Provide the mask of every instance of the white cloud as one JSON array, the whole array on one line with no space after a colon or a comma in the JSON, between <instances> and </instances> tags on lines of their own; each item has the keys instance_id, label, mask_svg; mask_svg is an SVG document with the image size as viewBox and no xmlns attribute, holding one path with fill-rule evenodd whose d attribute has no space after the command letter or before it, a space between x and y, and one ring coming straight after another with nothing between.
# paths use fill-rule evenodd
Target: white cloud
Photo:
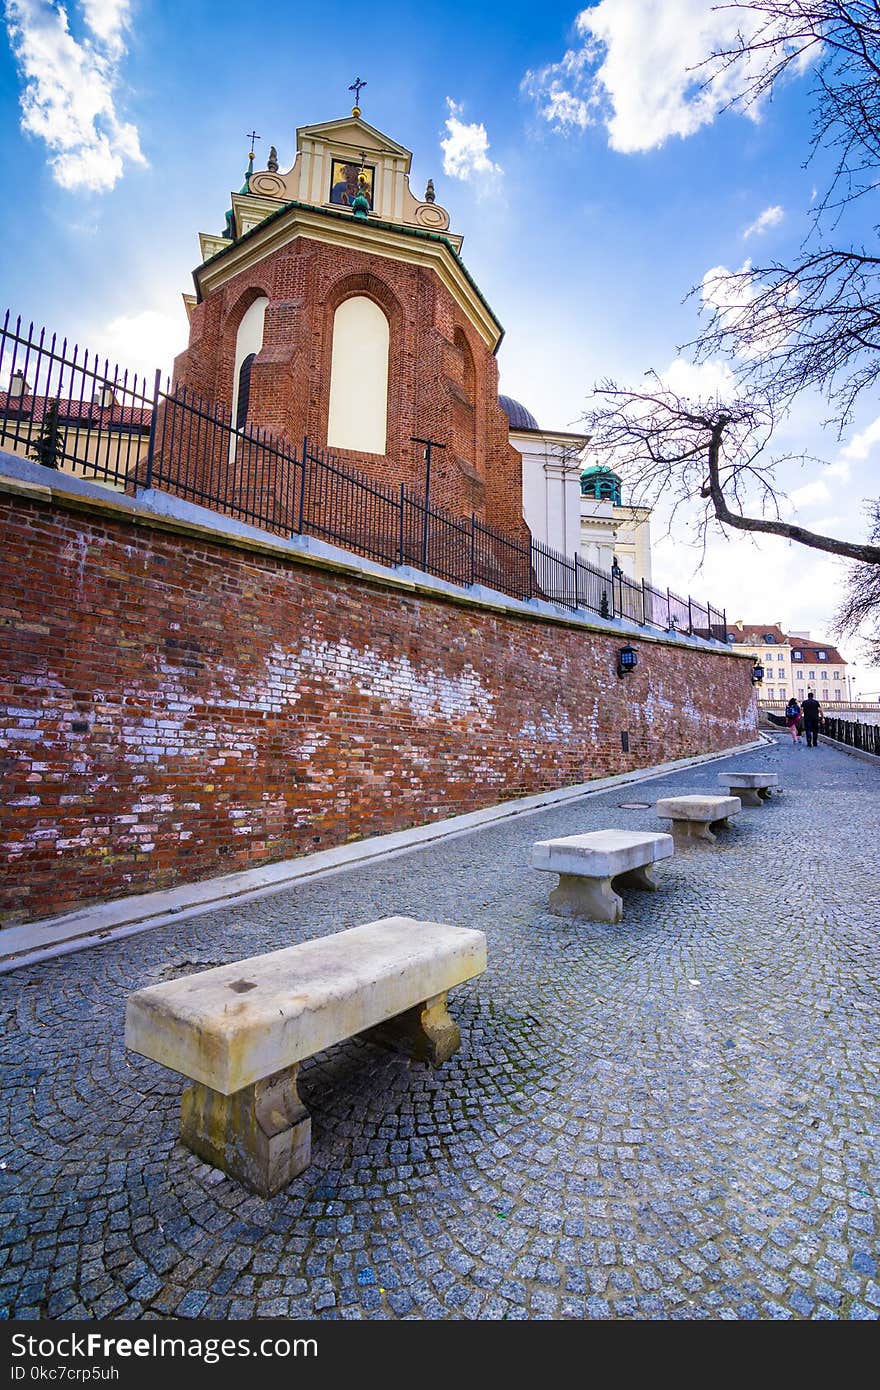
<instances>
[{"instance_id":1,"label":"white cloud","mask_svg":"<svg viewBox=\"0 0 880 1390\"><path fill-rule=\"evenodd\" d=\"M710 361L700 364L694 364L677 357L660 375L662 383L679 396L692 401L715 399L734 399L737 393L734 375L726 363Z\"/></svg>"},{"instance_id":2,"label":"white cloud","mask_svg":"<svg viewBox=\"0 0 880 1390\"><path fill-rule=\"evenodd\" d=\"M744 240L754 235L761 235L770 228L777 225L784 219L784 208L779 205L773 205L763 210L759 215L742 233Z\"/></svg>"},{"instance_id":3,"label":"white cloud","mask_svg":"<svg viewBox=\"0 0 880 1390\"><path fill-rule=\"evenodd\" d=\"M739 355L745 359L757 359L783 346L787 338L784 310L791 305L797 292L796 283L782 283L776 286L772 303L768 303L759 316L759 328L749 327L749 311L755 296L750 274L751 260L746 260L734 273L721 264L705 271L701 285L702 305L716 313L724 326L732 330L743 329L742 339L738 345ZM781 317L776 318L777 305ZM735 282L730 277L738 276Z\"/></svg>"},{"instance_id":4,"label":"white cloud","mask_svg":"<svg viewBox=\"0 0 880 1390\"><path fill-rule=\"evenodd\" d=\"M838 465L852 461L860 462L868 457L875 445L880 444L880 416L859 433L842 449Z\"/></svg>"},{"instance_id":5,"label":"white cloud","mask_svg":"<svg viewBox=\"0 0 880 1390\"><path fill-rule=\"evenodd\" d=\"M473 175L494 176L504 171L488 157L489 143L486 130L482 123L464 123L459 118L463 108L447 96L449 115L445 123L449 136L440 142L444 155L443 170L446 175L468 182Z\"/></svg>"},{"instance_id":6,"label":"white cloud","mask_svg":"<svg viewBox=\"0 0 880 1390\"><path fill-rule=\"evenodd\" d=\"M788 499L793 509L797 510L827 502L831 499L832 493L825 481L820 477L795 489L789 494Z\"/></svg>"},{"instance_id":7,"label":"white cloud","mask_svg":"<svg viewBox=\"0 0 880 1390\"><path fill-rule=\"evenodd\" d=\"M50 152L49 162L56 182L67 190L109 191L122 176L125 162L145 164L136 127L120 119L114 106L119 77L117 65L125 51L123 36L129 17L129 0L82 0L83 20L92 36L77 40L70 31L68 10L47 0L6 0L5 10L11 48L24 84L20 97L22 130L44 141Z\"/></svg>"},{"instance_id":8,"label":"white cloud","mask_svg":"<svg viewBox=\"0 0 880 1390\"><path fill-rule=\"evenodd\" d=\"M713 0L603 0L579 13L574 24L580 46L569 49L559 61L525 73L521 88L535 98L540 116L562 131L603 119L612 149L625 153L655 149L674 136L685 138L712 121L734 98L743 81L742 65L716 70L709 84L709 70L701 66L717 46L733 41L739 28L747 29L748 14L740 7L719 5ZM758 120L760 105L747 108L745 113ZM760 12L751 20L755 27L761 20Z\"/></svg>"},{"instance_id":9,"label":"white cloud","mask_svg":"<svg viewBox=\"0 0 880 1390\"><path fill-rule=\"evenodd\" d=\"M112 367L118 365L121 375L127 368L130 381L132 372L144 379L147 387L151 389L155 370L160 368L164 377L171 373L174 357L188 345L188 327L185 312L182 305L178 316L152 309L118 316L107 323L88 332L87 339L102 361L106 357Z\"/></svg>"}]
</instances>

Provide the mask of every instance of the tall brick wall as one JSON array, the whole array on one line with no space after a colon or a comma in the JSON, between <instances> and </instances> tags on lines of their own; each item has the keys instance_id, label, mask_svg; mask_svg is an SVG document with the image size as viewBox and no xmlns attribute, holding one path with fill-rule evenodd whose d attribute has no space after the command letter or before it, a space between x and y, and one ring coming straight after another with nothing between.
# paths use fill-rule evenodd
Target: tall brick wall
<instances>
[{"instance_id":1,"label":"tall brick wall","mask_svg":"<svg viewBox=\"0 0 880 1390\"><path fill-rule=\"evenodd\" d=\"M728 654L637 640L639 669L623 681L614 673L620 638L535 616L515 616L301 563L264 547L235 546L192 528L167 529L123 519L110 503L79 510L2 492L0 730L3 825L0 912L6 924L56 913L83 903L177 884L457 814L519 796L745 742L755 731L749 664Z\"/></svg>"},{"instance_id":2,"label":"tall brick wall","mask_svg":"<svg viewBox=\"0 0 880 1390\"><path fill-rule=\"evenodd\" d=\"M344 466L397 489L403 481L421 495L425 482L424 452L410 441L412 436L435 439L446 446L431 459L431 503L462 517L475 513L485 524L522 540L529 535L522 516L521 457L509 442L509 420L498 403L498 363L433 270L367 252L300 237L239 273L194 309L188 349L175 360L174 383L229 409L232 401L236 333L246 311L259 296L267 296L263 346L251 369L249 423L269 430L298 447L305 435L314 446L326 445L334 313L342 301L353 295L367 295L384 310L390 325L387 450L384 456L344 450L333 451Z\"/></svg>"}]
</instances>

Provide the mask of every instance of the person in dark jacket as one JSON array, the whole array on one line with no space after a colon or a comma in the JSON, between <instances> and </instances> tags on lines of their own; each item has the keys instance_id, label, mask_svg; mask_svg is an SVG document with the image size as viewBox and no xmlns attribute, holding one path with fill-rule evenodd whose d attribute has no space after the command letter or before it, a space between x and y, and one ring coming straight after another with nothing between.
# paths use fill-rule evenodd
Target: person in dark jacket
<instances>
[{"instance_id":1,"label":"person in dark jacket","mask_svg":"<svg viewBox=\"0 0 880 1390\"><path fill-rule=\"evenodd\" d=\"M817 743L821 713L821 708L819 702L812 692L808 693L802 704L802 711L807 747L816 747Z\"/></svg>"}]
</instances>

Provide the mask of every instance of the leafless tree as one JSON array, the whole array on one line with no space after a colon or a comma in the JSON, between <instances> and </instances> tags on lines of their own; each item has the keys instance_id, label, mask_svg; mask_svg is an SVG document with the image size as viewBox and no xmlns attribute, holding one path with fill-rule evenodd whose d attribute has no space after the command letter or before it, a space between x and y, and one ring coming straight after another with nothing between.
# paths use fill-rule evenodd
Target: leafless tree
<instances>
[{"instance_id":1,"label":"leafless tree","mask_svg":"<svg viewBox=\"0 0 880 1390\"><path fill-rule=\"evenodd\" d=\"M651 372L644 388L628 389L607 380L594 393L596 403L584 416L591 449L598 459L627 475L635 503L650 502L663 494L672 514L697 497L705 504L697 526L703 534L710 520L741 531L774 535L850 560L880 566L880 545L862 544L825 536L783 519L774 475L782 462L803 455L767 455L776 420L773 397L760 397L756 391L739 399L685 399ZM758 515L744 515L743 502L757 499Z\"/></svg>"},{"instance_id":2,"label":"leafless tree","mask_svg":"<svg viewBox=\"0 0 880 1390\"><path fill-rule=\"evenodd\" d=\"M870 665L880 665L880 568L874 565L854 564L849 569L844 598L835 615L834 626L835 633L841 637L861 637L864 657ZM880 542L880 503L870 503L869 511L872 521L870 536L872 540Z\"/></svg>"},{"instance_id":3,"label":"leafless tree","mask_svg":"<svg viewBox=\"0 0 880 1390\"><path fill-rule=\"evenodd\" d=\"M718 274L690 292L700 296L708 321L698 338L678 349L698 364L724 359L731 384L729 399L687 400L649 372L647 386L630 390L607 380L598 387L583 420L598 454L626 473L643 501L655 501L662 494L676 505L698 498L705 503L700 526L716 521L724 528L774 535L873 567L880 565L879 534L863 545L812 532L785 519L777 479L780 465L794 455L772 453L773 429L801 392L823 394L839 431L851 420L856 402L880 382L880 255L837 235L833 245L815 244L825 222L841 234L849 205L875 194L880 180L880 0L747 0L715 7L736 14L740 29L732 42L714 52L704 65L705 84L737 76L736 94L728 104L742 108L768 100L783 77L808 72L813 85L813 127L806 151L807 162L821 148L832 149L835 160L830 182L816 204L810 234L791 263L776 262Z\"/></svg>"}]
</instances>

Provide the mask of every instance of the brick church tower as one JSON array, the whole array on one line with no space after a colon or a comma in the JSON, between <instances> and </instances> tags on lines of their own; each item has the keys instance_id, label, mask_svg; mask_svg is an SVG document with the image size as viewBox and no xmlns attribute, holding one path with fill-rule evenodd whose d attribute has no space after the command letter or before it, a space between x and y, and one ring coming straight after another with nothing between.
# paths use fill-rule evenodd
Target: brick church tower
<instances>
[{"instance_id":1,"label":"brick church tower","mask_svg":"<svg viewBox=\"0 0 880 1390\"><path fill-rule=\"evenodd\" d=\"M223 234L200 236L202 261L194 273L196 293L185 297L190 318L190 343L174 364L175 383L226 409L237 426L265 428L297 448L306 436L311 447L328 450L346 471L355 471L374 482L424 495L426 476L425 449L411 438L436 440L430 463L430 504L526 541L529 533L523 519L521 457L509 441L509 419L499 403L496 352L504 332L460 257L462 238L449 231L449 214L435 202L431 182L421 202L409 191L410 152L364 121L357 105L348 117L298 129L294 167L281 174L273 147L266 170L253 170L253 154L241 193L233 194Z\"/></svg>"}]
</instances>

